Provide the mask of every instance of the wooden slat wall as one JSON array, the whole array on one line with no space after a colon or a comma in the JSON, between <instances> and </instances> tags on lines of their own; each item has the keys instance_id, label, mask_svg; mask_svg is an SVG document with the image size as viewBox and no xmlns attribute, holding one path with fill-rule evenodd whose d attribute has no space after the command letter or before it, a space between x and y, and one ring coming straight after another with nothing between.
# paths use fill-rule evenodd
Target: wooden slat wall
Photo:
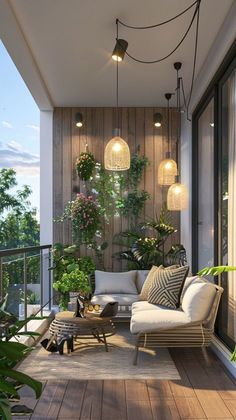
<instances>
[{"instance_id":1,"label":"wooden slat wall","mask_svg":"<svg viewBox=\"0 0 236 420\"><path fill-rule=\"evenodd\" d=\"M54 112L54 142L53 165L53 176L54 192L53 196L54 218L61 215L67 202L73 199L76 193L85 190L84 183L79 180L75 168L75 162L81 151L85 151L86 143L98 162L103 162L104 147L112 136L112 132L115 125L115 118L116 110L112 108L86 108L56 108ZM142 219L152 217L159 213L167 194L167 188L160 187L157 182L157 174L159 163L165 156L167 149L167 108L119 108L119 118L122 136L129 144L131 153L135 152L136 147L140 145L141 153L148 157L150 164L145 172L140 188L148 191L152 197L146 204ZM125 218L114 217L110 224L106 226L106 238L110 245L104 256L104 265L107 270L119 271L126 267L111 256L120 248L112 244L112 239L115 233L128 228L129 221ZM54 243L59 242L70 244L72 239L70 222L65 222L64 224L54 223ZM177 117L175 109L171 109L171 124L172 156L176 156L176 141ZM168 242L168 248L173 243L179 243L179 226L180 221L178 212L173 212L173 223L178 232L171 237ZM163 116L163 123L161 128L154 128L153 123L153 116L155 112L160 112ZM84 119L84 124L82 128L76 128L75 123L75 116L76 112L82 112ZM81 255L87 255L88 252L84 246L81 250Z\"/></svg>"}]
</instances>

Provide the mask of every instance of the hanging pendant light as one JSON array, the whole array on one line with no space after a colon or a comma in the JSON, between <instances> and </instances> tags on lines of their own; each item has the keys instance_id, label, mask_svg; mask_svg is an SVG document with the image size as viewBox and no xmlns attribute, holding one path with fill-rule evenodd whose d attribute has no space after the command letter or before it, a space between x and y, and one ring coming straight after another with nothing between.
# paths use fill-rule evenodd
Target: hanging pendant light
<instances>
[{"instance_id":1,"label":"hanging pendant light","mask_svg":"<svg viewBox=\"0 0 236 420\"><path fill-rule=\"evenodd\" d=\"M107 144L105 148L104 159L105 169L113 171L124 171L130 169L130 152L129 147L125 140L121 138L121 135L119 125L119 118L118 105L119 101L118 92L119 85L118 72L118 66L119 62L117 59L116 64L116 121L117 127L114 131L114 135L110 141ZM118 23L117 25L117 40L118 38Z\"/></svg>"},{"instance_id":2,"label":"hanging pendant light","mask_svg":"<svg viewBox=\"0 0 236 420\"><path fill-rule=\"evenodd\" d=\"M168 150L166 153L166 159L162 160L158 168L158 184L163 186L167 186L173 184L178 173L176 161L172 159L171 160L170 142L170 125L169 106L169 102L171 98L172 94L170 93L166 93L165 96L167 100L168 104L168 114L167 118L168 130Z\"/></svg>"},{"instance_id":3,"label":"hanging pendant light","mask_svg":"<svg viewBox=\"0 0 236 420\"><path fill-rule=\"evenodd\" d=\"M187 187L178 180L179 177L177 176L176 182L169 187L167 195L167 206L168 210L173 211L180 211L186 209L188 206L188 191ZM177 86L176 90L177 96L177 110L178 114L177 139L177 150L178 152L180 133L180 79L178 73L182 65L180 62L177 62L173 64L177 72Z\"/></svg>"}]
</instances>

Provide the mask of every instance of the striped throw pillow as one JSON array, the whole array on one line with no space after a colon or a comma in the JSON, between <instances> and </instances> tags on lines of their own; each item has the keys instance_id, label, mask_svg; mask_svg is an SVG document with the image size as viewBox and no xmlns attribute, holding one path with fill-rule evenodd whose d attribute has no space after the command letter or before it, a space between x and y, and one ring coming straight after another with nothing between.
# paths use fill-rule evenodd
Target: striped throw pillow
<instances>
[{"instance_id":1,"label":"striped throw pillow","mask_svg":"<svg viewBox=\"0 0 236 420\"><path fill-rule=\"evenodd\" d=\"M169 308L174 309L178 308L180 304L180 297L184 282L187 276L189 270L189 266L182 266L182 267L171 269L162 269L162 268L155 272L154 278L148 294L148 301L149 303L161 305Z\"/></svg>"}]
</instances>

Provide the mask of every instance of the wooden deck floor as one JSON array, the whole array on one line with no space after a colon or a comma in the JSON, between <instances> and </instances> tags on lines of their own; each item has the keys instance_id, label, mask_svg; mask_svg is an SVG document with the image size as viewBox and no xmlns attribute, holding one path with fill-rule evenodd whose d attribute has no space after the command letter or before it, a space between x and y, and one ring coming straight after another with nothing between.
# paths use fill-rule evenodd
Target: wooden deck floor
<instances>
[{"instance_id":1,"label":"wooden deck floor","mask_svg":"<svg viewBox=\"0 0 236 420\"><path fill-rule=\"evenodd\" d=\"M25 390L22 402L33 408L35 413L30 418L39 420L43 419L98 420L158 420L181 419L222 419L226 420L236 418L236 387L235 382L226 371L220 361L210 350L192 349L175 349L170 351L182 379L178 381L152 380L144 381L124 380L65 381L58 375L58 381L47 381L44 385L44 389L40 400L35 401L30 390Z\"/></svg>"}]
</instances>

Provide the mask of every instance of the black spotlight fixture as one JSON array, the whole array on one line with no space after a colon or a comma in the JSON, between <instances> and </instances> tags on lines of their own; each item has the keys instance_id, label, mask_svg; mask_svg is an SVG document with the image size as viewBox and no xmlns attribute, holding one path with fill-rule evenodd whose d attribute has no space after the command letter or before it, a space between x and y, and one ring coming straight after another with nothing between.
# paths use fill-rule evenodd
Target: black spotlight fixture
<instances>
[{"instance_id":1,"label":"black spotlight fixture","mask_svg":"<svg viewBox=\"0 0 236 420\"><path fill-rule=\"evenodd\" d=\"M76 113L75 119L76 125L76 126L80 128L81 127L83 126L83 115L80 113Z\"/></svg>"},{"instance_id":2,"label":"black spotlight fixture","mask_svg":"<svg viewBox=\"0 0 236 420\"><path fill-rule=\"evenodd\" d=\"M124 58L128 46L128 42L126 40L122 39L117 39L115 47L112 54L112 59L115 61L121 62Z\"/></svg>"},{"instance_id":3,"label":"black spotlight fixture","mask_svg":"<svg viewBox=\"0 0 236 420\"><path fill-rule=\"evenodd\" d=\"M155 127L161 127L162 123L162 115L159 113L155 113L153 117L153 122Z\"/></svg>"}]
</instances>

